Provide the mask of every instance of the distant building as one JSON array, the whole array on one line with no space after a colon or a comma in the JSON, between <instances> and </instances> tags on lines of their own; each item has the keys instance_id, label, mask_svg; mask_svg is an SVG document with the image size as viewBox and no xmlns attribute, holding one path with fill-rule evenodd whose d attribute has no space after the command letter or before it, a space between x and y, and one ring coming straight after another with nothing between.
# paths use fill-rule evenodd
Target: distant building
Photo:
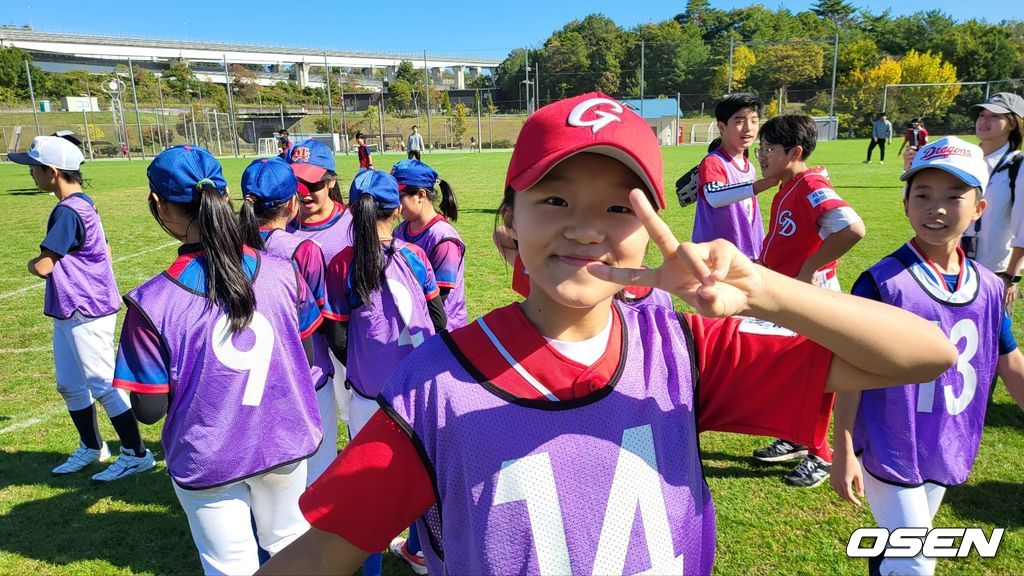
<instances>
[{"instance_id":1,"label":"distant building","mask_svg":"<svg viewBox=\"0 0 1024 576\"><path fill-rule=\"evenodd\" d=\"M63 97L61 100L62 107L65 111L72 112L79 112L83 111L90 112L97 112L101 110L96 97L75 96L77 97Z\"/></svg>"},{"instance_id":2,"label":"distant building","mask_svg":"<svg viewBox=\"0 0 1024 576\"><path fill-rule=\"evenodd\" d=\"M679 125L679 111L676 100L672 98L656 98L652 99L629 99L619 101L625 106L631 109L644 118L662 145L672 145L678 142L680 132Z\"/></svg>"}]
</instances>

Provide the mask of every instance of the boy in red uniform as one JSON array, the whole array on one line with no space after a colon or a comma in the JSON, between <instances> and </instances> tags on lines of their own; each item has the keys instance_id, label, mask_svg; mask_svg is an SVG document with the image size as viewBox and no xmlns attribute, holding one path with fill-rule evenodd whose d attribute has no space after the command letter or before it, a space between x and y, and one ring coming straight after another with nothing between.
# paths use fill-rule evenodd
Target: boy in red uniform
<instances>
[{"instance_id":1,"label":"boy in red uniform","mask_svg":"<svg viewBox=\"0 0 1024 576\"><path fill-rule=\"evenodd\" d=\"M835 192L824 167L808 168L806 161L815 148L817 133L814 121L806 116L787 115L774 118L761 127L760 146L756 153L764 178L780 180L781 186L773 200L768 233L761 251L761 264L783 274L831 290L840 291L836 270L838 259L852 248L866 233L861 217ZM754 459L765 462L775 462L803 458L795 470L783 478L787 484L802 487L814 487L828 479L833 454L826 440L817 446L806 446L782 439L777 439L767 447L753 451Z\"/></svg>"}]
</instances>

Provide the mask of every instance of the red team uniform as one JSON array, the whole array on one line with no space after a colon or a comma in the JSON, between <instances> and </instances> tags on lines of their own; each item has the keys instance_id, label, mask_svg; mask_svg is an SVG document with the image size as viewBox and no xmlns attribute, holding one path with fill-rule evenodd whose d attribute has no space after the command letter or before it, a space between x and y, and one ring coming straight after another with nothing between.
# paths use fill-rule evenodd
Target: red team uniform
<instances>
[{"instance_id":1,"label":"red team uniform","mask_svg":"<svg viewBox=\"0 0 1024 576\"><path fill-rule=\"evenodd\" d=\"M817 224L820 217L830 210L850 206L835 192L824 167L817 167L805 171L783 186L773 199L768 235L765 239L760 259L762 264L771 269L791 277L796 277L809 257L819 249L824 239ZM830 281L836 276L837 261L833 261L819 269L822 281Z\"/></svg>"}]
</instances>

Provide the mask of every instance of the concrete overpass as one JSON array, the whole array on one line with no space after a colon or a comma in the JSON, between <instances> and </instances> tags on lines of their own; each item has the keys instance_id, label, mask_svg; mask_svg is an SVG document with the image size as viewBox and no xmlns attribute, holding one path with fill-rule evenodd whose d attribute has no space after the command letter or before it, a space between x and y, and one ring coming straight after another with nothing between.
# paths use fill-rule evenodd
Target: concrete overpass
<instances>
[{"instance_id":1,"label":"concrete overpass","mask_svg":"<svg viewBox=\"0 0 1024 576\"><path fill-rule=\"evenodd\" d=\"M14 46L31 54L36 64L45 70L56 71L82 69L99 72L112 70L114 65L132 59L133 63L157 70L179 61L197 65L195 72L201 79L224 82L223 71L218 69L226 58L227 64L239 64L263 68L257 73L260 84L270 84L285 80L295 81L301 86L323 87L324 79L322 72L325 64L332 69L340 69L361 77L373 78L375 71L383 69L392 81L401 61L408 60L418 69L429 68L433 84L445 85L443 72L450 69L454 78L450 83L452 88L463 89L467 80L483 74L493 74L501 59L426 54L363 52L246 44L42 32L13 26L0 26L0 46ZM314 67L322 71L319 75L312 73Z\"/></svg>"}]
</instances>

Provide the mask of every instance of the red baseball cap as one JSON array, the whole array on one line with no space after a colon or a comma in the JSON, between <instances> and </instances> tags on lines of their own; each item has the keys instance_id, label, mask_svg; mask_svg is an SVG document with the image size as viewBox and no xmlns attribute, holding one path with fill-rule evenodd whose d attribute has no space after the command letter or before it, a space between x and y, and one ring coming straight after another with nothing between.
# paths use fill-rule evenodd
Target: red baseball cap
<instances>
[{"instance_id":1,"label":"red baseball cap","mask_svg":"<svg viewBox=\"0 0 1024 576\"><path fill-rule=\"evenodd\" d=\"M539 109L524 124L514 148L507 173L505 186L520 191L530 188L543 178L555 165L569 157L582 152L601 154L618 160L629 168L640 178L655 201L655 209L666 208L662 180L663 170L660 146L652 130L645 120L620 102L602 93L593 92L550 104Z\"/></svg>"}]
</instances>

